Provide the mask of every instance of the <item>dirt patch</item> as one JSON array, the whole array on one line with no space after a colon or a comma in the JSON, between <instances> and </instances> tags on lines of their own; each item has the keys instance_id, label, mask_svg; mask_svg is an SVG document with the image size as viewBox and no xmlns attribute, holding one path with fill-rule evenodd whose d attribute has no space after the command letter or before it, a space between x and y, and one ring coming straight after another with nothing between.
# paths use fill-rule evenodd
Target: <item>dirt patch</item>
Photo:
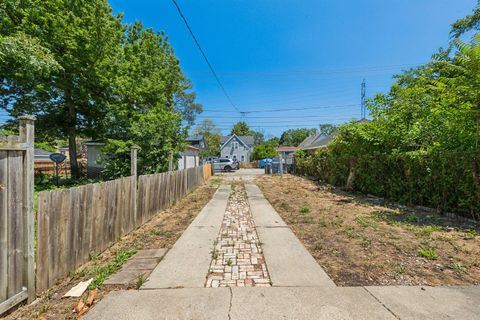
<instances>
[{"instance_id":1,"label":"dirt patch","mask_svg":"<svg viewBox=\"0 0 480 320\"><path fill-rule=\"evenodd\" d=\"M210 184L200 186L172 207L157 214L148 222L136 230L125 236L119 241L102 253L92 256L92 260L81 267L67 279L60 282L54 287L45 292L41 296L34 304L22 306L5 317L7 319L77 319L77 314L73 311L80 298L61 298L68 290L79 282L84 281L100 274L111 268L118 267L118 263L126 262L126 256L130 256L139 249L171 248L176 241L201 210L212 197L217 187ZM95 299L95 304L109 292L121 288L104 287L100 286ZM89 289L81 299L86 301Z\"/></svg>"},{"instance_id":2,"label":"dirt patch","mask_svg":"<svg viewBox=\"0 0 480 320\"><path fill-rule=\"evenodd\" d=\"M257 183L267 198L317 261L339 286L382 285L480 285L480 225L470 222L462 222L433 214L405 209L394 209L373 203L366 198L334 190L326 186L321 186L307 179L290 175L282 176L264 176L257 179Z\"/></svg>"}]
</instances>

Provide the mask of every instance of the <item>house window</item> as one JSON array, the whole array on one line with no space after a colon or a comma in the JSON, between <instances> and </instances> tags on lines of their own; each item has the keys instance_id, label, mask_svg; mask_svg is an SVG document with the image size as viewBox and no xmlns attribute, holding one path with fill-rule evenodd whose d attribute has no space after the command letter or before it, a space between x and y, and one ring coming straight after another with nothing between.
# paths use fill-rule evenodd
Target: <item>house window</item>
<instances>
[{"instance_id":1,"label":"house window","mask_svg":"<svg viewBox=\"0 0 480 320\"><path fill-rule=\"evenodd\" d=\"M238 149L238 142L233 142L233 147L234 149Z\"/></svg>"},{"instance_id":2,"label":"house window","mask_svg":"<svg viewBox=\"0 0 480 320\"><path fill-rule=\"evenodd\" d=\"M235 153L233 156L233 159L237 159L237 155Z\"/></svg>"},{"instance_id":3,"label":"house window","mask_svg":"<svg viewBox=\"0 0 480 320\"><path fill-rule=\"evenodd\" d=\"M245 156L243 155L241 155L241 160L242 162L245 161Z\"/></svg>"},{"instance_id":4,"label":"house window","mask_svg":"<svg viewBox=\"0 0 480 320\"><path fill-rule=\"evenodd\" d=\"M229 156L227 155L224 157L229 158Z\"/></svg>"}]
</instances>

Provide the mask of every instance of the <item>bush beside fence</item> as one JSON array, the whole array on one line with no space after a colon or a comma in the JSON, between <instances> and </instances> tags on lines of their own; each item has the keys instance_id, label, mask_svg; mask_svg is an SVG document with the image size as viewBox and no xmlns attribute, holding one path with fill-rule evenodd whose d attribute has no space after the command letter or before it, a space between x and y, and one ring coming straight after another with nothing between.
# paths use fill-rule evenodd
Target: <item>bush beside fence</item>
<instances>
[{"instance_id":1,"label":"bush beside fence","mask_svg":"<svg viewBox=\"0 0 480 320\"><path fill-rule=\"evenodd\" d=\"M345 187L350 174L352 179L352 189L367 194L371 194L410 205L420 205L435 208L441 213L450 212L469 218L480 220L480 153L450 153L414 154L405 153L392 155L365 155L352 158L340 157L331 153L327 148L310 155L298 155L296 159L297 172L337 186Z\"/></svg>"},{"instance_id":2,"label":"bush beside fence","mask_svg":"<svg viewBox=\"0 0 480 320\"><path fill-rule=\"evenodd\" d=\"M37 292L43 291L54 285L56 281L64 277L90 259L90 254L100 252L104 250L121 237L147 221L156 213L166 208L183 197L209 177L206 172L211 169L209 164L205 166L165 173L140 176L138 180L138 190L136 180L133 176L116 180L61 190L47 191L39 193L37 214L38 228L37 236L36 275Z\"/></svg>"}]
</instances>

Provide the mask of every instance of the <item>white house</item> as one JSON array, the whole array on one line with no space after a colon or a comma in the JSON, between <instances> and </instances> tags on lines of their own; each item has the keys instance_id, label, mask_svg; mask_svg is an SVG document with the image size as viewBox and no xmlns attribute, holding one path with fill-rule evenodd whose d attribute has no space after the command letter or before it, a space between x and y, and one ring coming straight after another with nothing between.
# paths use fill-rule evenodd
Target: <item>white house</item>
<instances>
[{"instance_id":1,"label":"white house","mask_svg":"<svg viewBox=\"0 0 480 320\"><path fill-rule=\"evenodd\" d=\"M221 137L221 141L220 152L222 158L228 158L235 159L241 162L250 162L251 153L253 152L254 142L254 136L239 136L235 135Z\"/></svg>"},{"instance_id":2,"label":"white house","mask_svg":"<svg viewBox=\"0 0 480 320\"><path fill-rule=\"evenodd\" d=\"M178 170L186 169L196 167L200 165L199 156L200 149L191 145L187 145L184 151L179 154L178 161Z\"/></svg>"}]
</instances>

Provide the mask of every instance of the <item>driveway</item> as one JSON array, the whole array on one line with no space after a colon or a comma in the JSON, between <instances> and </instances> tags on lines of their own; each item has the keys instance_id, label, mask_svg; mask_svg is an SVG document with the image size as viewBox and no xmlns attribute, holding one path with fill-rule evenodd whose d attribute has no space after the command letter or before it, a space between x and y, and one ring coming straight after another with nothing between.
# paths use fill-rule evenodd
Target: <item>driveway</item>
<instances>
[{"instance_id":1,"label":"driveway","mask_svg":"<svg viewBox=\"0 0 480 320\"><path fill-rule=\"evenodd\" d=\"M215 176L219 176L223 178L228 181L229 180L244 180L248 181L253 180L257 177L264 174L264 169L240 169L235 171L229 172L215 172Z\"/></svg>"}]
</instances>

